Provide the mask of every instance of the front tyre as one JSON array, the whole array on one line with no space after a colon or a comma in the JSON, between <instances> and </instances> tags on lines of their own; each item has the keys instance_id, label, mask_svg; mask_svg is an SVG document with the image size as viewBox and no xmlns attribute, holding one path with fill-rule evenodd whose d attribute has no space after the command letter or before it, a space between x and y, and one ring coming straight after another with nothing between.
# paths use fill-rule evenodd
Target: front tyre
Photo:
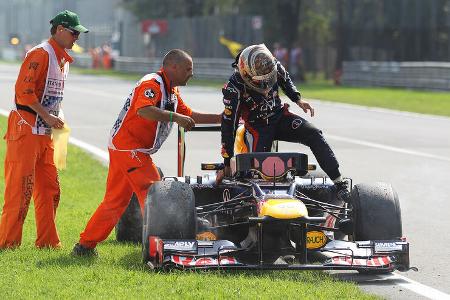
<instances>
[{"instance_id":1,"label":"front tyre","mask_svg":"<svg viewBox=\"0 0 450 300\"><path fill-rule=\"evenodd\" d=\"M380 182L373 184L358 184L353 187L351 197L352 197L354 220L355 221L354 236L356 241L373 240L384 240L399 239L402 235L402 226L401 213L398 195L390 184Z\"/></svg>"},{"instance_id":2,"label":"front tyre","mask_svg":"<svg viewBox=\"0 0 450 300\"><path fill-rule=\"evenodd\" d=\"M149 190L145 204L142 236L143 252L143 260L145 264L150 260L149 249L149 236L156 236L162 239L196 239L196 216L195 199L194 194L189 184L176 181L162 181L155 182Z\"/></svg>"},{"instance_id":3,"label":"front tyre","mask_svg":"<svg viewBox=\"0 0 450 300\"><path fill-rule=\"evenodd\" d=\"M373 184L359 184L354 186L351 196L353 205L354 222L354 237L355 241L375 240L394 240L402 237L402 226L400 206L398 196L392 186L386 183L377 183ZM375 270L358 270L363 274L382 274L391 273L391 270L373 269Z\"/></svg>"}]
</instances>

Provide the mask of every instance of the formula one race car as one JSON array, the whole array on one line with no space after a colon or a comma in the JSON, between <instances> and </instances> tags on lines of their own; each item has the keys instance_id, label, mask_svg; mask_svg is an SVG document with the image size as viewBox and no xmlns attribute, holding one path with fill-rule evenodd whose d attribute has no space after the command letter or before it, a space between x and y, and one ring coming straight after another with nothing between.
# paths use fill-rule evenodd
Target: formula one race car
<instances>
[{"instance_id":1,"label":"formula one race car","mask_svg":"<svg viewBox=\"0 0 450 300\"><path fill-rule=\"evenodd\" d=\"M177 177L164 177L162 181L154 183L148 193L143 220L142 239L143 261L152 268L286 269L343 270L357 270L363 273L387 273L395 270L406 271L410 269L409 256L409 244L402 235L401 215L398 197L390 184L382 183L352 185L351 180L347 179L352 187L351 202L346 203L339 201L333 183L329 178L309 176L308 156L301 153L245 153L236 155L232 164L233 175L219 184L215 184L215 173L195 177L182 176L184 163L184 133L179 131L179 165ZM223 164L202 164L202 170L219 170ZM124 230L123 222L116 231Z\"/></svg>"}]
</instances>

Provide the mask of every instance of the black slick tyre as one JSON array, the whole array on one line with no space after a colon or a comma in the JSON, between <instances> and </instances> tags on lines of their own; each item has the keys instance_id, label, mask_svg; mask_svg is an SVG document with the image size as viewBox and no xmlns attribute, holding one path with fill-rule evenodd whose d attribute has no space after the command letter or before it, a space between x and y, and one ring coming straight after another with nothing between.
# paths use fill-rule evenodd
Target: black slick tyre
<instances>
[{"instance_id":1,"label":"black slick tyre","mask_svg":"<svg viewBox=\"0 0 450 300\"><path fill-rule=\"evenodd\" d=\"M142 236L143 260L145 264L150 260L149 253L149 236L156 236L162 239L196 239L196 216L195 199L194 194L189 184L176 181L162 181L160 182L155 182L149 190L145 206Z\"/></svg>"},{"instance_id":2,"label":"black slick tyre","mask_svg":"<svg viewBox=\"0 0 450 300\"><path fill-rule=\"evenodd\" d=\"M140 243L142 239L142 228L143 220L140 206L137 198L134 192L127 208L119 220L119 221L115 227L116 239L118 242L127 243Z\"/></svg>"},{"instance_id":3,"label":"black slick tyre","mask_svg":"<svg viewBox=\"0 0 450 300\"><path fill-rule=\"evenodd\" d=\"M115 227L116 241L123 243L141 243L142 239L142 233L143 219L141 209L137 197L133 192L129 205L119 220ZM161 178L164 176L162 170L158 167L158 172Z\"/></svg>"},{"instance_id":4,"label":"black slick tyre","mask_svg":"<svg viewBox=\"0 0 450 300\"><path fill-rule=\"evenodd\" d=\"M354 237L356 241L373 240L380 240L399 239L402 235L402 227L401 214L398 196L390 184L380 182L373 184L358 184L353 187L351 196L352 200L355 226L354 233Z\"/></svg>"},{"instance_id":5,"label":"black slick tyre","mask_svg":"<svg viewBox=\"0 0 450 300\"><path fill-rule=\"evenodd\" d=\"M402 237L402 227L401 214L398 195L390 184L384 183L377 183L373 184L358 184L353 187L351 197L353 206L354 224L354 241L377 240L394 240ZM359 270L360 273L370 275L390 273L390 270L383 270L377 269L375 270Z\"/></svg>"}]
</instances>

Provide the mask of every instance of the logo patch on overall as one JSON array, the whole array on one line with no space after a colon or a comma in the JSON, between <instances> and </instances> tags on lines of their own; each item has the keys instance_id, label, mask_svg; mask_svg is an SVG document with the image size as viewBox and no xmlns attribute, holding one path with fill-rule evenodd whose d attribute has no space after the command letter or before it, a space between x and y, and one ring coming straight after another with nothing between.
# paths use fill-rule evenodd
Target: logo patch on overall
<instances>
[{"instance_id":1,"label":"logo patch on overall","mask_svg":"<svg viewBox=\"0 0 450 300\"><path fill-rule=\"evenodd\" d=\"M155 93L152 89L148 89L144 91L144 93L145 97L149 98L153 98L155 97Z\"/></svg>"}]
</instances>

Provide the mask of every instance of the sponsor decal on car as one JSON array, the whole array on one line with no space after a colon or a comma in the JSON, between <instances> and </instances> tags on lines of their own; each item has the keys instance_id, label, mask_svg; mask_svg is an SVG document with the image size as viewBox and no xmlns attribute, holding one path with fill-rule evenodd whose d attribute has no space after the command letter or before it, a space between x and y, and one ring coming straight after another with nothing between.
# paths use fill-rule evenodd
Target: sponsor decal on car
<instances>
[{"instance_id":1,"label":"sponsor decal on car","mask_svg":"<svg viewBox=\"0 0 450 300\"><path fill-rule=\"evenodd\" d=\"M334 216L327 213L326 215L326 219L325 223L323 223L320 225L328 228L333 228L335 226L336 218ZM309 165L308 166L309 168Z\"/></svg>"},{"instance_id":2,"label":"sponsor decal on car","mask_svg":"<svg viewBox=\"0 0 450 300\"><path fill-rule=\"evenodd\" d=\"M218 258L208 257L194 258L196 257L186 257L182 256L172 255L169 259L174 263L178 265L187 266L208 266L231 265L236 265L240 264L234 257L222 256Z\"/></svg>"},{"instance_id":3,"label":"sponsor decal on car","mask_svg":"<svg viewBox=\"0 0 450 300\"><path fill-rule=\"evenodd\" d=\"M178 241L164 240L164 251L169 251L190 252L197 252L197 241L193 240L187 241Z\"/></svg>"},{"instance_id":4,"label":"sponsor decal on car","mask_svg":"<svg viewBox=\"0 0 450 300\"><path fill-rule=\"evenodd\" d=\"M374 242L374 251L378 253L383 252L402 251L402 244L399 244L395 242Z\"/></svg>"},{"instance_id":5,"label":"sponsor decal on car","mask_svg":"<svg viewBox=\"0 0 450 300\"><path fill-rule=\"evenodd\" d=\"M208 164L210 163L206 163L202 165L203 170L216 170L216 164L212 163Z\"/></svg>"},{"instance_id":6,"label":"sponsor decal on car","mask_svg":"<svg viewBox=\"0 0 450 300\"><path fill-rule=\"evenodd\" d=\"M307 232L306 241L307 249L311 249L310 250L322 248L324 246L325 246L328 241L328 239L326 235L321 231L309 231Z\"/></svg>"},{"instance_id":7,"label":"sponsor decal on car","mask_svg":"<svg viewBox=\"0 0 450 300\"><path fill-rule=\"evenodd\" d=\"M231 197L229 189L224 189L223 194L223 201L226 202L231 200Z\"/></svg>"},{"instance_id":8,"label":"sponsor decal on car","mask_svg":"<svg viewBox=\"0 0 450 300\"><path fill-rule=\"evenodd\" d=\"M307 211L306 207L302 202L295 199L287 199L277 198L275 199L268 199L263 203L260 202L259 213L260 216L269 216L278 219L288 219L299 218L303 216L307 215Z\"/></svg>"},{"instance_id":9,"label":"sponsor decal on car","mask_svg":"<svg viewBox=\"0 0 450 300\"><path fill-rule=\"evenodd\" d=\"M368 258L369 259L364 258L360 258L356 259L349 256L338 256L331 258L329 262L325 264L331 265L335 265L356 266L381 267L387 266L391 264L393 261L389 256L383 256Z\"/></svg>"}]
</instances>

